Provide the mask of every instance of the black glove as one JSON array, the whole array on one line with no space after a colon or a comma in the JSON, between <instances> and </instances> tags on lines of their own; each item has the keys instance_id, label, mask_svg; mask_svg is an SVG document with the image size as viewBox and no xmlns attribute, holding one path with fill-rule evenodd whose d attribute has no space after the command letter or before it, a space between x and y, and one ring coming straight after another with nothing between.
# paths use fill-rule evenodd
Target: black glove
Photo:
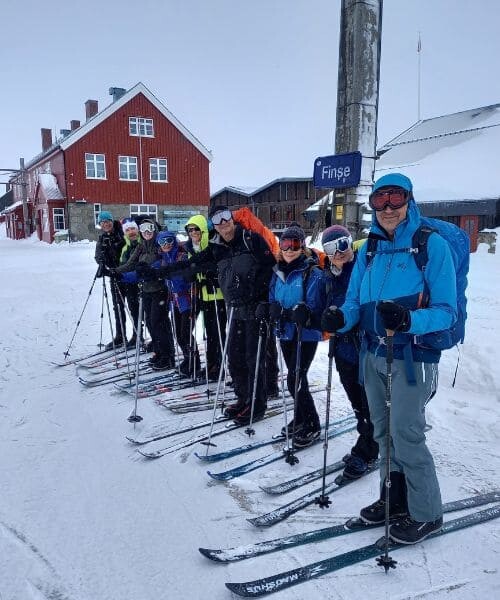
<instances>
[{"instance_id":1,"label":"black glove","mask_svg":"<svg viewBox=\"0 0 500 600\"><path fill-rule=\"evenodd\" d=\"M406 332L410 329L411 321L410 311L405 307L393 301L382 301L377 304L377 309L385 329L391 331L397 331Z\"/></svg>"},{"instance_id":2,"label":"black glove","mask_svg":"<svg viewBox=\"0 0 500 600\"><path fill-rule=\"evenodd\" d=\"M105 274L105 266L103 262L99 263L98 268L96 275L97 278L102 278Z\"/></svg>"},{"instance_id":3,"label":"black glove","mask_svg":"<svg viewBox=\"0 0 500 600\"><path fill-rule=\"evenodd\" d=\"M329 306L323 313L321 319L321 329L330 333L334 333L345 326L345 320L343 312L339 308L335 306Z\"/></svg>"},{"instance_id":4,"label":"black glove","mask_svg":"<svg viewBox=\"0 0 500 600\"><path fill-rule=\"evenodd\" d=\"M259 321L266 321L266 323L269 319L269 306L270 306L268 302L259 302L256 308L255 314L255 318Z\"/></svg>"},{"instance_id":5,"label":"black glove","mask_svg":"<svg viewBox=\"0 0 500 600\"><path fill-rule=\"evenodd\" d=\"M275 322L279 320L282 314L283 309L282 308L281 304L278 302L272 302L269 306L269 317L271 322Z\"/></svg>"},{"instance_id":6,"label":"black glove","mask_svg":"<svg viewBox=\"0 0 500 600\"><path fill-rule=\"evenodd\" d=\"M138 279L142 280L151 279L155 278L158 274L156 270L148 264L143 262L139 262L136 266L136 272Z\"/></svg>"},{"instance_id":7,"label":"black glove","mask_svg":"<svg viewBox=\"0 0 500 600\"><path fill-rule=\"evenodd\" d=\"M301 302L292 308L290 317L292 322L299 326L306 327L310 325L311 309L303 302Z\"/></svg>"},{"instance_id":8,"label":"black glove","mask_svg":"<svg viewBox=\"0 0 500 600\"><path fill-rule=\"evenodd\" d=\"M117 272L115 268L105 268L105 273L103 273L112 279L118 279L120 278L120 274Z\"/></svg>"}]
</instances>

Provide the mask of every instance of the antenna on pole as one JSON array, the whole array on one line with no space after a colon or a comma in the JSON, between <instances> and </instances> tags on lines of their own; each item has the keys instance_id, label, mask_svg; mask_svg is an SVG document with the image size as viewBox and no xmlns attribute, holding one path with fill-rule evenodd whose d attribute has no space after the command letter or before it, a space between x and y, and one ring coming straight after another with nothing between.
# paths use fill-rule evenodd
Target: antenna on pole
<instances>
[{"instance_id":1,"label":"antenna on pole","mask_svg":"<svg viewBox=\"0 0 500 600\"><path fill-rule=\"evenodd\" d=\"M421 42L421 33L419 30L418 35L417 51L418 57L418 80L417 99L418 103L417 110L417 120L420 121L421 119L421 47L422 49Z\"/></svg>"}]
</instances>

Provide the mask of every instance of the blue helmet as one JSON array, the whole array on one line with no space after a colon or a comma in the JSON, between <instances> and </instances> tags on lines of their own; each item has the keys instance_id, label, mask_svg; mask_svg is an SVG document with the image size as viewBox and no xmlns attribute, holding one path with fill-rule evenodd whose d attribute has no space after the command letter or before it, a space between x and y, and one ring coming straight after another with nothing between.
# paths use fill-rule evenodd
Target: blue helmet
<instances>
[{"instance_id":1,"label":"blue helmet","mask_svg":"<svg viewBox=\"0 0 500 600\"><path fill-rule=\"evenodd\" d=\"M375 192L377 189L388 186L394 186L402 188L408 192L412 192L413 186L411 180L406 176L400 173L391 173L384 175L375 181L373 185L372 192Z\"/></svg>"}]
</instances>

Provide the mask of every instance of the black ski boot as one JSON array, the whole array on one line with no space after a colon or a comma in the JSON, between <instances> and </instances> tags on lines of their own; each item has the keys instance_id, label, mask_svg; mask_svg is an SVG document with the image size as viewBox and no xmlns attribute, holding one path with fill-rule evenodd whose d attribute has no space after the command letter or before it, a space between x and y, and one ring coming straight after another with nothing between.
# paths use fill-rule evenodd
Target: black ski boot
<instances>
[{"instance_id":1,"label":"black ski boot","mask_svg":"<svg viewBox=\"0 0 500 600\"><path fill-rule=\"evenodd\" d=\"M411 545L420 542L433 533L437 532L442 528L443 522L443 518L441 517L433 521L421 522L413 520L410 516L407 516L391 525L389 529L389 535L392 540L398 543Z\"/></svg>"},{"instance_id":2,"label":"black ski boot","mask_svg":"<svg viewBox=\"0 0 500 600\"><path fill-rule=\"evenodd\" d=\"M405 517L408 513L406 483L405 477L403 473L395 472L390 472L391 485L390 490L390 501L389 512L391 520ZM385 484L382 486L380 499L368 506L361 509L360 514L362 521L368 524L382 524L385 520Z\"/></svg>"}]
</instances>

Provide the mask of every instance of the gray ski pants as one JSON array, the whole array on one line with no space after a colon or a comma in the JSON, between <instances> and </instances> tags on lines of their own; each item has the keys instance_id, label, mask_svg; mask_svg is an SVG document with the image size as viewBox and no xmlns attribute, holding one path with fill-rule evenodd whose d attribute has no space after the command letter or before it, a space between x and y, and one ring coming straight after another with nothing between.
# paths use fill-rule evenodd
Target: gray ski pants
<instances>
[{"instance_id":1,"label":"gray ski pants","mask_svg":"<svg viewBox=\"0 0 500 600\"><path fill-rule=\"evenodd\" d=\"M410 516L418 522L432 521L442 516L442 507L440 489L432 456L426 444L425 430L425 405L437 388L438 364L414 362L417 385L413 387L407 383L404 361L395 359L392 365L392 380L390 469L405 474L408 497L408 505ZM378 442L380 451L380 467L381 487L384 483L386 472L386 413L386 378L387 369L385 357L376 356L370 352L366 352L364 359L364 381L371 417L374 427L374 438Z\"/></svg>"}]
</instances>

